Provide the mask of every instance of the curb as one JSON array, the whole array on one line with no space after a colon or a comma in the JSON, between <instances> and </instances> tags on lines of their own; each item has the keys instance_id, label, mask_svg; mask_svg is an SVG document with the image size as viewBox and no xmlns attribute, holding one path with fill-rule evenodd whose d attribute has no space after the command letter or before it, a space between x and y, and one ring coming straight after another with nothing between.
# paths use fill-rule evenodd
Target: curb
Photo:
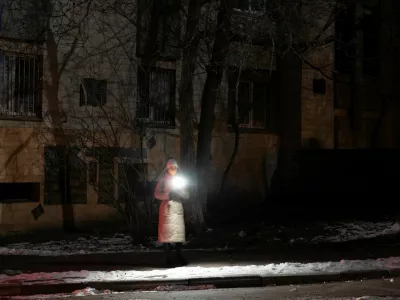
<instances>
[{"instance_id":1,"label":"curb","mask_svg":"<svg viewBox=\"0 0 400 300\"><path fill-rule=\"evenodd\" d=\"M346 272L342 273L342 277L343 281L351 281L367 279L373 279L386 278L391 277L390 271L388 270L365 270L363 271L354 271Z\"/></svg>"},{"instance_id":2,"label":"curb","mask_svg":"<svg viewBox=\"0 0 400 300\"><path fill-rule=\"evenodd\" d=\"M263 286L263 276L238 276L234 277L220 277L200 278L188 279L188 286L212 285L216 288L234 288L255 287L259 287Z\"/></svg>"},{"instance_id":3,"label":"curb","mask_svg":"<svg viewBox=\"0 0 400 300\"><path fill-rule=\"evenodd\" d=\"M307 284L367 279L378 279L390 277L400 277L400 269L392 270L377 270L353 271L338 273L318 274L286 275L268 276L264 277L260 276L213 277L209 278L197 278L182 280L137 281L117 281L73 283L35 284L12 283L0 284L0 296L24 296L42 294L69 293L89 287L101 290L110 290L119 292L139 290L151 290L161 286L168 286L193 287L203 285L211 285L217 288L235 288L272 286L298 284Z\"/></svg>"},{"instance_id":4,"label":"curb","mask_svg":"<svg viewBox=\"0 0 400 300\"><path fill-rule=\"evenodd\" d=\"M286 276L282 275L265 277L263 279L263 286L279 286L283 285L302 284L306 284L321 283L328 282L343 281L342 275L341 273L337 273L325 274L321 273L319 274L312 274L292 275Z\"/></svg>"}]
</instances>

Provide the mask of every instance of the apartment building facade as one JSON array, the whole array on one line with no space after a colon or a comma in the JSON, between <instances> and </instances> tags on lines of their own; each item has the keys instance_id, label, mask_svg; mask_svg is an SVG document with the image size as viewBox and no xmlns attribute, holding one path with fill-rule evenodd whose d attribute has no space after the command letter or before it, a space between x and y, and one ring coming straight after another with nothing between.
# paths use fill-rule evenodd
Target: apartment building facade
<instances>
[{"instance_id":1,"label":"apartment building facade","mask_svg":"<svg viewBox=\"0 0 400 300\"><path fill-rule=\"evenodd\" d=\"M110 176L119 177L126 158L138 168L146 168L149 182L155 181L169 156L179 158L180 144L178 112L182 62L179 48L162 28L168 24L175 26L171 32L180 34L184 24L176 7L166 5L168 13L157 19L147 19L151 5L141 5L141 1L131 6L116 8L88 7L86 2L71 1L57 11L76 18L70 32L65 28L71 24L54 16L49 30L41 41L36 38L39 31L30 32L23 25L20 32L13 32L6 26L2 27L0 75L2 82L2 96L0 106L0 235L20 231L62 228L67 201L77 227L92 226L102 222L122 220L118 210L105 204L106 192L117 201L125 194L118 186L104 192L95 189L90 183L94 179L98 186L107 186ZM289 152L317 144L321 148L332 148L334 140L334 118L333 83L311 65L327 66L334 58L333 44L307 54L307 62L302 62L295 82L288 82L288 86L296 86L298 91L283 107L279 105L280 91L276 89L277 66L274 51L260 46L235 42L230 45L229 66L224 76L216 107L209 174L209 198L216 201L223 172L227 165L235 143L235 134L229 121L229 112L236 103L242 103L238 112L240 127L239 149L228 180L226 197L232 205L243 203L257 203L265 201L278 158L278 146L285 144ZM194 106L197 120L200 113L201 97L205 80L204 62L198 58L196 73L193 79ZM99 154L94 158L78 149L78 155L87 166L83 175L68 166L77 162L66 154L65 145L75 143ZM251 18L265 8L263 1L239 1L233 15L240 20ZM286 129L277 118L282 115L295 117L296 121ZM138 121L143 125L143 134L127 126ZM240 61L241 71L239 79L232 82L232 70L237 70ZM156 40L150 43L146 40L154 28ZM286 144L282 142L279 131L284 131ZM126 16L137 15L136 23ZM156 51L158 55L149 57L147 53ZM45 19L40 29L49 24ZM6 24L7 14L1 20Z\"/></svg>"}]
</instances>

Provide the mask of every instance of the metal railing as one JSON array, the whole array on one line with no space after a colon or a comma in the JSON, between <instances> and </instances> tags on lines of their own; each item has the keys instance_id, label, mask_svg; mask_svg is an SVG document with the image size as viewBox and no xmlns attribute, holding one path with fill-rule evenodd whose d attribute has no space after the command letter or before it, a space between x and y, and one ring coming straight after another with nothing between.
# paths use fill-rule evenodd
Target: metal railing
<instances>
[{"instance_id":1,"label":"metal railing","mask_svg":"<svg viewBox=\"0 0 400 300\"><path fill-rule=\"evenodd\" d=\"M0 53L0 116L40 117L41 103L41 90L40 79L42 70L41 69L41 58L37 55L30 55L11 53Z\"/></svg>"}]
</instances>

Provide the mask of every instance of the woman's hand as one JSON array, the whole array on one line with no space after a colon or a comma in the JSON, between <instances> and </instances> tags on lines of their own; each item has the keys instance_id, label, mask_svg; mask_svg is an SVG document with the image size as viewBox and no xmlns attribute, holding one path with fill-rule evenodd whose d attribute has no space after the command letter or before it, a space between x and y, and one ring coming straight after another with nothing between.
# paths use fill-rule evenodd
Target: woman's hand
<instances>
[{"instance_id":1,"label":"woman's hand","mask_svg":"<svg viewBox=\"0 0 400 300\"><path fill-rule=\"evenodd\" d=\"M179 196L176 192L172 191L170 192L169 193L169 199L172 200L173 199L174 200L179 198Z\"/></svg>"}]
</instances>

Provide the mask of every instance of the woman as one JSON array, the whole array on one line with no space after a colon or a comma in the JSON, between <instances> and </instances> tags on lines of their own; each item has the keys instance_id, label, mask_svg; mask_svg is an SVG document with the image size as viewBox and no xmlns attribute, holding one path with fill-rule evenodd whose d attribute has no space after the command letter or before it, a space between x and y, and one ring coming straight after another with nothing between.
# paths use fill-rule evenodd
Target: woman
<instances>
[{"instance_id":1,"label":"woman","mask_svg":"<svg viewBox=\"0 0 400 300\"><path fill-rule=\"evenodd\" d=\"M181 199L189 199L189 193L184 189L178 190L174 190L172 186L172 181L176 175L178 170L178 165L175 159L171 159L167 162L165 175L159 180L155 189L154 196L157 199L162 201L160 206L159 213L158 238L159 242L164 243L164 247L166 255L166 263L169 267L172 263L171 255L172 249L172 243L175 243L178 261L183 265L186 265L187 263L182 254L182 244L185 240L185 234L184 211Z\"/></svg>"}]
</instances>

